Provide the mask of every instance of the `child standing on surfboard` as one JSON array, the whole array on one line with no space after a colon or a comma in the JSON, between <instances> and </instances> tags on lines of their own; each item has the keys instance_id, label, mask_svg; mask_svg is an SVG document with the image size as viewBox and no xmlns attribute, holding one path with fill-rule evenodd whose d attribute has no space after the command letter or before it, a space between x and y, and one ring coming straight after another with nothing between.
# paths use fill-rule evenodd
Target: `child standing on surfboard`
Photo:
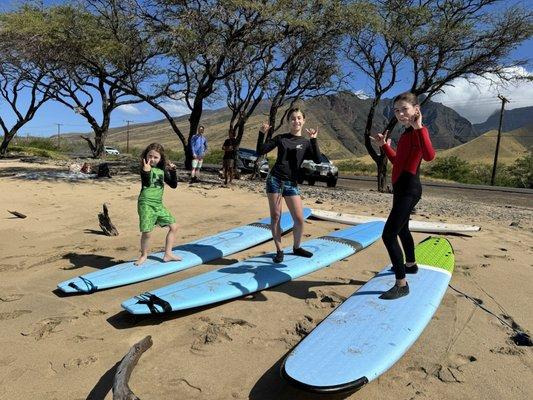
<instances>
[{"instance_id":1,"label":"child standing on surfboard","mask_svg":"<svg viewBox=\"0 0 533 400\"><path fill-rule=\"evenodd\" d=\"M182 259L172 253L172 248L177 230L177 225L175 219L171 214L164 206L162 202L164 187L165 182L172 188L177 188L177 181L176 166L172 163L167 163L163 146L157 143L151 143L143 152L141 158L141 177L142 187L138 199L138 209L141 237L141 255L134 265L140 265L147 259L149 252L148 246L151 232L156 225L169 228L166 238L163 261L178 261Z\"/></svg>"},{"instance_id":2,"label":"child standing on surfboard","mask_svg":"<svg viewBox=\"0 0 533 400\"><path fill-rule=\"evenodd\" d=\"M312 159L317 163L321 163L321 155L317 141L318 129L306 129L309 139L302 136L302 131L305 120L304 112L298 108L291 108L287 114L287 121L290 126L290 132L278 135L262 143L270 127L267 123L263 123L260 129L257 145L257 155L263 155L277 148L277 159L266 180L266 190L269 203L271 222L271 229L277 253L273 258L274 263L283 262L284 256L281 245L281 232L280 221L282 210L282 198L284 198L294 223L293 236L294 240L293 247L293 254L309 258L314 254L300 247L303 231L304 220L302 203L297 182L300 167L304 159Z\"/></svg>"},{"instance_id":3,"label":"child standing on surfboard","mask_svg":"<svg viewBox=\"0 0 533 400\"><path fill-rule=\"evenodd\" d=\"M436 156L426 127L422 125L422 116L417 96L409 92L398 95L393 102L394 114L398 121L406 128L400 137L396 151L390 146L391 139L386 139L388 131L373 138L382 149L392 164L393 205L384 227L382 238L391 260L393 270L395 274L396 282L392 288L381 295L381 299L391 300L406 296L409 292L409 288L406 278L406 273L415 273L419 270L415 260L414 241L409 229L409 217L413 209L421 198L422 188L419 176L419 169L422 159L429 162ZM405 263L401 247L398 242L399 236L405 255Z\"/></svg>"}]
</instances>

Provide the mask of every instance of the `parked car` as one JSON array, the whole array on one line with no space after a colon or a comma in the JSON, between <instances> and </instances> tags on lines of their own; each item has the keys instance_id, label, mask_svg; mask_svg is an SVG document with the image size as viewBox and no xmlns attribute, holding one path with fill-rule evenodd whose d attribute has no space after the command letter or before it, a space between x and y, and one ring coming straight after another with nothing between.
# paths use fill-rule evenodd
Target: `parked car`
<instances>
[{"instance_id":1,"label":"parked car","mask_svg":"<svg viewBox=\"0 0 533 400\"><path fill-rule=\"evenodd\" d=\"M236 168L240 173L245 172L253 172L255 163L258 157L255 150L243 148L239 148L238 152L238 156L236 162ZM258 165L260 176L265 177L269 174L269 165L267 159L263 158Z\"/></svg>"},{"instance_id":2,"label":"parked car","mask_svg":"<svg viewBox=\"0 0 533 400\"><path fill-rule=\"evenodd\" d=\"M328 187L335 187L338 179L338 169L323 153L321 156L321 163L317 164L311 160L304 160L299 171L299 183L303 183L306 179L309 185L314 185L316 181L325 181Z\"/></svg>"},{"instance_id":3,"label":"parked car","mask_svg":"<svg viewBox=\"0 0 533 400\"><path fill-rule=\"evenodd\" d=\"M119 155L120 153L117 149L112 147L106 146L104 146L105 153L111 155Z\"/></svg>"}]
</instances>

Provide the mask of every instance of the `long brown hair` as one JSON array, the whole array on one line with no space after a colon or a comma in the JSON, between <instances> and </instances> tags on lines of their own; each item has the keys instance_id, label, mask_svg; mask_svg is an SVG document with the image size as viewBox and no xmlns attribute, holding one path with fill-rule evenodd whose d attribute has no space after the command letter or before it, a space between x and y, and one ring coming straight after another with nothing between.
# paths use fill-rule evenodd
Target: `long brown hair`
<instances>
[{"instance_id":1,"label":"long brown hair","mask_svg":"<svg viewBox=\"0 0 533 400\"><path fill-rule=\"evenodd\" d=\"M160 154L161 158L159 162L156 167L164 170L166 168L167 164L166 156L165 155L164 148L161 144L157 143L151 143L143 152L142 151L140 163L141 161L141 170L143 166L143 160L147 161L146 158L148 153L152 150L156 151Z\"/></svg>"},{"instance_id":2,"label":"long brown hair","mask_svg":"<svg viewBox=\"0 0 533 400\"><path fill-rule=\"evenodd\" d=\"M419 105L418 98L414 93L410 92L405 92L396 96L393 101L393 104L399 101L405 101L409 103L414 106Z\"/></svg>"}]
</instances>

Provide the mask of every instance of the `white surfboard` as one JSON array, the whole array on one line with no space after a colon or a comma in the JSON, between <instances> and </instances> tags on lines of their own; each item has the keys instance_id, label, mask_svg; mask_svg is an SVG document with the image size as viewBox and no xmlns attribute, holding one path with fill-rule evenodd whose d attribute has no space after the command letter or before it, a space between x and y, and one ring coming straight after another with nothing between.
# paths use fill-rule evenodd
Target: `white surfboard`
<instances>
[{"instance_id":1,"label":"white surfboard","mask_svg":"<svg viewBox=\"0 0 533 400\"><path fill-rule=\"evenodd\" d=\"M435 233L464 233L481 231L479 226L461 224L452 224L440 222L425 221L409 220L409 229L414 232ZM386 218L372 216L358 215L322 210L312 209L312 216L319 219L351 225L357 225L363 223L374 221L386 221Z\"/></svg>"}]
</instances>

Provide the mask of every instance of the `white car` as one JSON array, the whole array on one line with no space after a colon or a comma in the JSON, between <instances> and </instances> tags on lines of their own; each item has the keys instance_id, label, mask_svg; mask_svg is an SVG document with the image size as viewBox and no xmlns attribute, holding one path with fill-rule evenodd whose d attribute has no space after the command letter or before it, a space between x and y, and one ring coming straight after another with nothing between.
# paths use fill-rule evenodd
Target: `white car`
<instances>
[{"instance_id":1,"label":"white car","mask_svg":"<svg viewBox=\"0 0 533 400\"><path fill-rule=\"evenodd\" d=\"M119 155L120 153L117 149L112 147L106 146L104 146L105 153L111 155Z\"/></svg>"}]
</instances>

